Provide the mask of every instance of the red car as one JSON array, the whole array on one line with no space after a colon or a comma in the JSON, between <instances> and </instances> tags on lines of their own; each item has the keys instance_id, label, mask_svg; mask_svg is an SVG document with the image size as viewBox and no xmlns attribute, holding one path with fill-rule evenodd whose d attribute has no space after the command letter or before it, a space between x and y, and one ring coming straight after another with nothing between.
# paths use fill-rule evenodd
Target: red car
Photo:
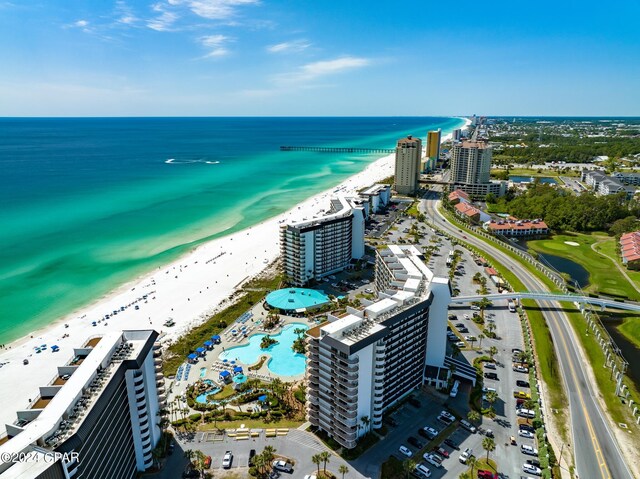
<instances>
[{"instance_id":1,"label":"red car","mask_svg":"<svg viewBox=\"0 0 640 479\"><path fill-rule=\"evenodd\" d=\"M497 473L493 473L489 471L485 470L478 470L478 479L499 479L499 477Z\"/></svg>"},{"instance_id":2,"label":"red car","mask_svg":"<svg viewBox=\"0 0 640 479\"><path fill-rule=\"evenodd\" d=\"M446 458L449 458L449 452L441 446L437 448L434 448L434 452Z\"/></svg>"}]
</instances>

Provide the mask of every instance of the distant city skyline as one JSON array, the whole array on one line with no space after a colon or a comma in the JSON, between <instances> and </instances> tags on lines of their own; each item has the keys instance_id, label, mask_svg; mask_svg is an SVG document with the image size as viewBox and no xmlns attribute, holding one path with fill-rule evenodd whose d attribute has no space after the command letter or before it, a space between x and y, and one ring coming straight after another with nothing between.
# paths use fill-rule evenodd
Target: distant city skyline
<instances>
[{"instance_id":1,"label":"distant city skyline","mask_svg":"<svg viewBox=\"0 0 640 479\"><path fill-rule=\"evenodd\" d=\"M57 0L44 2L0 0L0 60L4 68L0 81L0 116L446 116L475 114L501 116L640 116L640 95L637 84L640 73L640 38L637 34L638 3L614 1L605 5L591 1L539 2L534 6L501 1L482 4L462 1L452 4L409 1L399 6L390 2L286 2L282 0L157 0L153 2Z\"/></svg>"}]
</instances>

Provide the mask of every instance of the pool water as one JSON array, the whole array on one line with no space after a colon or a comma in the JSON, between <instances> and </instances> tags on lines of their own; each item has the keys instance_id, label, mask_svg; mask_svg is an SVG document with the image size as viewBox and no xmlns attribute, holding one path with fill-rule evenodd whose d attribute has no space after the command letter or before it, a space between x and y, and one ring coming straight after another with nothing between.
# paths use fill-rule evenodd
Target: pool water
<instances>
[{"instance_id":1,"label":"pool water","mask_svg":"<svg viewBox=\"0 0 640 479\"><path fill-rule=\"evenodd\" d=\"M249 337L249 343L245 345L229 348L219 355L220 359L236 360L246 365L250 365L259 361L261 355L266 354L272 356L267 365L270 371L279 376L297 376L305 373L306 363L306 355L295 353L291 348L297 336L294 332L298 328L306 330L310 328L305 323L292 323L283 327L282 331L276 335L268 335L279 342L264 350L260 349L260 345L262 338L267 334L255 334Z\"/></svg>"},{"instance_id":2,"label":"pool water","mask_svg":"<svg viewBox=\"0 0 640 479\"><path fill-rule=\"evenodd\" d=\"M206 367L202 367L200 370L200 377L203 378L206 374Z\"/></svg>"},{"instance_id":3,"label":"pool water","mask_svg":"<svg viewBox=\"0 0 640 479\"><path fill-rule=\"evenodd\" d=\"M207 401L207 396L211 395L216 394L221 391L221 388L217 387L203 393L196 397L195 401L201 404L205 404L209 401Z\"/></svg>"},{"instance_id":4,"label":"pool water","mask_svg":"<svg viewBox=\"0 0 640 479\"><path fill-rule=\"evenodd\" d=\"M540 183L551 184L557 184L557 181L552 177L540 177L522 176L518 176L510 175L509 180L514 183L532 183L536 178Z\"/></svg>"}]
</instances>

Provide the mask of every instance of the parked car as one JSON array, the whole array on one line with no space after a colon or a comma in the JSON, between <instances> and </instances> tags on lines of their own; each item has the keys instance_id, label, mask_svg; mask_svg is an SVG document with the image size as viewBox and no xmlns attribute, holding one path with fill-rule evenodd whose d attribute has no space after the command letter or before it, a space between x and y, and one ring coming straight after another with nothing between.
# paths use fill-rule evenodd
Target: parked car
<instances>
[{"instance_id":1,"label":"parked car","mask_svg":"<svg viewBox=\"0 0 640 479\"><path fill-rule=\"evenodd\" d=\"M442 410L439 415L448 419L452 422L455 421L455 416L449 412L445 410Z\"/></svg>"},{"instance_id":2,"label":"parked car","mask_svg":"<svg viewBox=\"0 0 640 479\"><path fill-rule=\"evenodd\" d=\"M459 448L459 445L452 439L450 438L448 438L444 440L444 444L456 450L460 449Z\"/></svg>"},{"instance_id":3,"label":"parked car","mask_svg":"<svg viewBox=\"0 0 640 479\"><path fill-rule=\"evenodd\" d=\"M498 479L499 477L497 473L492 473L491 471L485 470L478 470L478 479Z\"/></svg>"},{"instance_id":4,"label":"parked car","mask_svg":"<svg viewBox=\"0 0 640 479\"><path fill-rule=\"evenodd\" d=\"M405 446L403 445L402 444L399 448L400 453L409 458L413 456L413 454L411 450Z\"/></svg>"},{"instance_id":5,"label":"parked car","mask_svg":"<svg viewBox=\"0 0 640 479\"><path fill-rule=\"evenodd\" d=\"M517 386L522 387L530 388L530 385L528 381L521 380L517 380L516 382Z\"/></svg>"},{"instance_id":6,"label":"parked car","mask_svg":"<svg viewBox=\"0 0 640 479\"><path fill-rule=\"evenodd\" d=\"M256 450L255 449L251 449L249 453L249 456L248 465L251 466L253 465L253 459L256 454Z\"/></svg>"},{"instance_id":7,"label":"parked car","mask_svg":"<svg viewBox=\"0 0 640 479\"><path fill-rule=\"evenodd\" d=\"M435 429L431 427L427 426L423 428L429 438L430 439L434 439L439 433L440 432Z\"/></svg>"},{"instance_id":8,"label":"parked car","mask_svg":"<svg viewBox=\"0 0 640 479\"><path fill-rule=\"evenodd\" d=\"M437 468L442 468L441 461L438 461L437 456L434 455L429 453L425 453L423 456L424 460Z\"/></svg>"},{"instance_id":9,"label":"parked car","mask_svg":"<svg viewBox=\"0 0 640 479\"><path fill-rule=\"evenodd\" d=\"M421 463L415 466L414 472L419 473L417 474L427 478L431 477L431 472L429 468L425 465Z\"/></svg>"},{"instance_id":10,"label":"parked car","mask_svg":"<svg viewBox=\"0 0 640 479\"><path fill-rule=\"evenodd\" d=\"M513 365L513 371L523 373L528 373L529 371L530 370L526 367L518 365Z\"/></svg>"},{"instance_id":11,"label":"parked car","mask_svg":"<svg viewBox=\"0 0 640 479\"><path fill-rule=\"evenodd\" d=\"M415 407L420 408L421 406L421 402L417 399L413 397L410 397L408 400L409 404L410 404Z\"/></svg>"},{"instance_id":12,"label":"parked car","mask_svg":"<svg viewBox=\"0 0 640 479\"><path fill-rule=\"evenodd\" d=\"M519 429L518 434L520 436L526 438L533 439L535 436L533 432L523 429Z\"/></svg>"},{"instance_id":13,"label":"parked car","mask_svg":"<svg viewBox=\"0 0 640 479\"><path fill-rule=\"evenodd\" d=\"M459 461L464 464L466 464L468 460L473 454L473 450L471 448L467 448L460 454L459 459Z\"/></svg>"},{"instance_id":14,"label":"parked car","mask_svg":"<svg viewBox=\"0 0 640 479\"><path fill-rule=\"evenodd\" d=\"M449 425L455 420L448 417L441 415L440 415L436 418L440 421L446 425Z\"/></svg>"},{"instance_id":15,"label":"parked car","mask_svg":"<svg viewBox=\"0 0 640 479\"><path fill-rule=\"evenodd\" d=\"M460 422L460 424L463 428L472 433L476 433L477 430L476 427L466 420L462 419Z\"/></svg>"},{"instance_id":16,"label":"parked car","mask_svg":"<svg viewBox=\"0 0 640 479\"><path fill-rule=\"evenodd\" d=\"M459 341L455 343L456 346L460 348L464 348L466 346L464 342L463 341Z\"/></svg>"},{"instance_id":17,"label":"parked car","mask_svg":"<svg viewBox=\"0 0 640 479\"><path fill-rule=\"evenodd\" d=\"M203 463L205 469L209 469L211 467L212 461L212 457L207 455L204 461L204 465Z\"/></svg>"},{"instance_id":18,"label":"parked car","mask_svg":"<svg viewBox=\"0 0 640 479\"><path fill-rule=\"evenodd\" d=\"M226 469L230 469L233 459L233 455L230 451L226 451L223 457L222 467Z\"/></svg>"},{"instance_id":19,"label":"parked car","mask_svg":"<svg viewBox=\"0 0 640 479\"><path fill-rule=\"evenodd\" d=\"M283 460L274 460L272 464L273 469L280 471L289 473L293 472L293 465L287 461Z\"/></svg>"},{"instance_id":20,"label":"parked car","mask_svg":"<svg viewBox=\"0 0 640 479\"><path fill-rule=\"evenodd\" d=\"M537 456L538 454L538 450L533 447L529 445L522 444L520 447L522 453L525 454L533 456Z\"/></svg>"},{"instance_id":21,"label":"parked car","mask_svg":"<svg viewBox=\"0 0 640 479\"><path fill-rule=\"evenodd\" d=\"M525 462L530 465L540 468L541 468L541 464L539 460L537 459L527 459Z\"/></svg>"},{"instance_id":22,"label":"parked car","mask_svg":"<svg viewBox=\"0 0 640 479\"><path fill-rule=\"evenodd\" d=\"M423 437L427 439L431 439L427 433L423 428L421 428L418 430L418 434Z\"/></svg>"},{"instance_id":23,"label":"parked car","mask_svg":"<svg viewBox=\"0 0 640 479\"><path fill-rule=\"evenodd\" d=\"M418 449L422 449L420 448L424 447L424 443L423 443L415 437L414 436L410 436L407 440L408 443L413 446L417 448Z\"/></svg>"},{"instance_id":24,"label":"parked car","mask_svg":"<svg viewBox=\"0 0 640 479\"><path fill-rule=\"evenodd\" d=\"M497 368L495 364L496 363L488 362L484 362L484 367L485 369L489 369L496 370Z\"/></svg>"},{"instance_id":25,"label":"parked car","mask_svg":"<svg viewBox=\"0 0 640 479\"><path fill-rule=\"evenodd\" d=\"M480 311L480 307L476 306L477 305L473 305L469 308L472 310L476 311Z\"/></svg>"},{"instance_id":26,"label":"parked car","mask_svg":"<svg viewBox=\"0 0 640 479\"><path fill-rule=\"evenodd\" d=\"M485 372L484 375L484 377L488 379L497 380L499 379L497 374L492 372Z\"/></svg>"},{"instance_id":27,"label":"parked car","mask_svg":"<svg viewBox=\"0 0 640 479\"><path fill-rule=\"evenodd\" d=\"M373 294L374 292L371 288L367 288L363 291L365 291L365 293L369 294Z\"/></svg>"},{"instance_id":28,"label":"parked car","mask_svg":"<svg viewBox=\"0 0 640 479\"><path fill-rule=\"evenodd\" d=\"M386 423L393 427L397 427L398 424L397 423L393 418L389 417L385 417L384 420Z\"/></svg>"},{"instance_id":29,"label":"parked car","mask_svg":"<svg viewBox=\"0 0 640 479\"><path fill-rule=\"evenodd\" d=\"M535 466L526 463L524 464L523 465L523 471L526 473L535 474L533 475L541 476L541 469Z\"/></svg>"},{"instance_id":30,"label":"parked car","mask_svg":"<svg viewBox=\"0 0 640 479\"><path fill-rule=\"evenodd\" d=\"M450 455L448 451L441 446L434 448L434 452L445 458L449 458Z\"/></svg>"}]
</instances>

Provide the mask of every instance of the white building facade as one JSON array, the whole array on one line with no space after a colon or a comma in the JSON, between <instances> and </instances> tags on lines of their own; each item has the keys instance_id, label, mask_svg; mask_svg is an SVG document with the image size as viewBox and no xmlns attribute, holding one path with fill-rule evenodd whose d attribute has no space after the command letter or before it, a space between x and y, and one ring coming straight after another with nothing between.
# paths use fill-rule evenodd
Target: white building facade
<instances>
[{"instance_id":1,"label":"white building facade","mask_svg":"<svg viewBox=\"0 0 640 479\"><path fill-rule=\"evenodd\" d=\"M324 431L344 447L351 448L356 446L358 438L370 430L381 428L384 411L424 383L426 365L443 366L445 357L447 312L451 291L448 278L435 278L423 261L416 247L392 245L378 253L376 268L376 283L378 298L374 301L363 300L362 308L348 308L342 317L328 316L328 322L307 332L308 354L306 378L307 382L307 416L312 425Z\"/></svg>"},{"instance_id":2,"label":"white building facade","mask_svg":"<svg viewBox=\"0 0 640 479\"><path fill-rule=\"evenodd\" d=\"M347 268L353 259L360 259L364 254L364 236L367 207L357 198L342 198L332 199L330 211L326 216L309 220L282 225L280 231L281 252L285 274L291 284L302 286L312 280L316 280Z\"/></svg>"}]
</instances>

